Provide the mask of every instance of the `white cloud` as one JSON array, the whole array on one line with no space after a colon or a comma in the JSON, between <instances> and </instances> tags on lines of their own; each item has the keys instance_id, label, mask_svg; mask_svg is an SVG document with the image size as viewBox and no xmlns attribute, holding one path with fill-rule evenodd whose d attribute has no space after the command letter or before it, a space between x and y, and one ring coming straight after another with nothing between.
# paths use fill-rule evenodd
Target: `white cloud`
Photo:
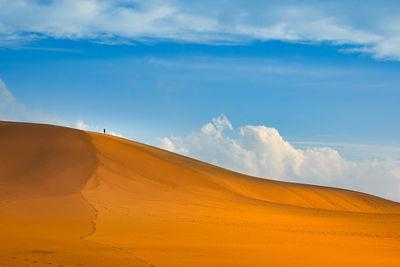
<instances>
[{"instance_id":1,"label":"white cloud","mask_svg":"<svg viewBox=\"0 0 400 267\"><path fill-rule=\"evenodd\" d=\"M341 155L346 155L346 157L352 159L360 160L371 159L369 160L379 159L383 160L388 158L388 157L396 160L400 160L400 146L396 145L385 145L363 144L342 143L332 142L322 142L300 141L292 141L291 143L298 148L305 149L313 147L330 147L340 151Z\"/></svg>"},{"instance_id":2,"label":"white cloud","mask_svg":"<svg viewBox=\"0 0 400 267\"><path fill-rule=\"evenodd\" d=\"M122 138L124 138L124 135L120 133L112 131L111 130L110 135L111 135Z\"/></svg>"},{"instance_id":3,"label":"white cloud","mask_svg":"<svg viewBox=\"0 0 400 267\"><path fill-rule=\"evenodd\" d=\"M164 149L174 152L177 152L177 149L176 149L174 144L173 141L172 141L167 137L163 137L165 138L160 138L158 141L158 145Z\"/></svg>"},{"instance_id":4,"label":"white cloud","mask_svg":"<svg viewBox=\"0 0 400 267\"><path fill-rule=\"evenodd\" d=\"M90 126L80 119L73 123L68 122L55 115L46 114L36 109L31 109L27 108L24 104L17 102L15 98L12 94L8 89L5 83L0 79L0 120L30 122L51 124L70 127L76 128L81 130L85 130L101 132L100 128L96 126ZM123 134L114 131L110 131L109 134L120 137L124 137Z\"/></svg>"},{"instance_id":5,"label":"white cloud","mask_svg":"<svg viewBox=\"0 0 400 267\"><path fill-rule=\"evenodd\" d=\"M75 128L82 130L87 130L89 129L89 125L85 124L82 120L78 120L76 123Z\"/></svg>"},{"instance_id":6,"label":"white cloud","mask_svg":"<svg viewBox=\"0 0 400 267\"><path fill-rule=\"evenodd\" d=\"M75 124L72 127L82 130L87 131L99 132L103 132L103 128L99 128L101 127L86 124L85 122L81 120L77 120ZM124 138L125 136L121 133L113 131L108 131L110 130L106 129L106 133L113 136Z\"/></svg>"},{"instance_id":7,"label":"white cloud","mask_svg":"<svg viewBox=\"0 0 400 267\"><path fill-rule=\"evenodd\" d=\"M8 89L5 83L0 79L0 120L33 122L32 121L39 123L46 123L60 125L65 125L65 121L55 115L44 114L40 111L36 109L31 109L27 108L24 104L18 103L15 98L12 94Z\"/></svg>"},{"instance_id":8,"label":"white cloud","mask_svg":"<svg viewBox=\"0 0 400 267\"><path fill-rule=\"evenodd\" d=\"M368 53L378 58L388 58L400 60L400 4L395 1L377 1L367 0L360 4L358 0L336 1L332 2L307 0L303 1L240 1L232 0L228 1L154 0L140 0L136 1L122 0L60 0L54 1L0 0L0 45L11 45L19 40L30 40L48 37L77 39L84 38L109 44L145 40L151 38L200 43L238 43L261 40L279 40L295 42L328 42L332 44L347 44L356 46L346 51Z\"/></svg>"},{"instance_id":9,"label":"white cloud","mask_svg":"<svg viewBox=\"0 0 400 267\"><path fill-rule=\"evenodd\" d=\"M255 176L290 181L346 188L369 193L400 201L400 162L389 158L384 160L368 160L361 162L351 161L343 158L336 150L326 147L316 147L305 149L296 149L289 142L285 141L276 129L263 126L255 126L249 125L234 129L228 119L223 115L204 125L199 132L194 132L186 137L166 137L159 139L158 146L173 152L179 153L230 169Z\"/></svg>"},{"instance_id":10,"label":"white cloud","mask_svg":"<svg viewBox=\"0 0 400 267\"><path fill-rule=\"evenodd\" d=\"M97 126L89 125L84 122L81 120L77 120L77 121L73 127L81 130L88 131L99 132L103 132L103 128ZM121 133L113 131L111 131L108 129L106 129L106 133L110 135L118 137L125 138L125 136Z\"/></svg>"},{"instance_id":11,"label":"white cloud","mask_svg":"<svg viewBox=\"0 0 400 267\"><path fill-rule=\"evenodd\" d=\"M2 110L7 108L8 106L15 105L15 99L8 89L5 83L1 80L0 81L0 109Z\"/></svg>"}]
</instances>

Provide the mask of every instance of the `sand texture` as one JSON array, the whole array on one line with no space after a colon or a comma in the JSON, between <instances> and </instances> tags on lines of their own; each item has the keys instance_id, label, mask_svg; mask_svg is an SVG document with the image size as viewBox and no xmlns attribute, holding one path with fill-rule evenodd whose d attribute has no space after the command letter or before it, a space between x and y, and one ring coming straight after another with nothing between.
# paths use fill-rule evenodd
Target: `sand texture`
<instances>
[{"instance_id":1,"label":"sand texture","mask_svg":"<svg viewBox=\"0 0 400 267\"><path fill-rule=\"evenodd\" d=\"M24 123L0 122L0 266L253 266L400 266L400 204L367 194L339 189L261 179L240 174L146 145L111 136L54 126Z\"/></svg>"}]
</instances>

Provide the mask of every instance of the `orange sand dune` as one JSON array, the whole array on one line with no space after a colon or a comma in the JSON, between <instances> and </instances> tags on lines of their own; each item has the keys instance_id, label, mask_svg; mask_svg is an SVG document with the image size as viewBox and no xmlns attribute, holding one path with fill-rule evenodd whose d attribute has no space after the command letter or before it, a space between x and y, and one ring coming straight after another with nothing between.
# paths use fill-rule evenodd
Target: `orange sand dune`
<instances>
[{"instance_id":1,"label":"orange sand dune","mask_svg":"<svg viewBox=\"0 0 400 267\"><path fill-rule=\"evenodd\" d=\"M400 204L370 195L347 190L266 180L243 175L146 145L111 136L54 126L22 123L0 122L0 266L214 266L400 266Z\"/></svg>"}]
</instances>

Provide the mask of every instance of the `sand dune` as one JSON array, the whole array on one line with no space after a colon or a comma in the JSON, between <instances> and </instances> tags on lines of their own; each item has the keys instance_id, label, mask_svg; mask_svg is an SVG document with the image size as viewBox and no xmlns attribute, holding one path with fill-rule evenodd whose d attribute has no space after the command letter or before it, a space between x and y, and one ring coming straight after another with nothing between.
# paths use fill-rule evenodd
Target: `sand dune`
<instances>
[{"instance_id":1,"label":"sand dune","mask_svg":"<svg viewBox=\"0 0 400 267\"><path fill-rule=\"evenodd\" d=\"M54 126L22 123L0 122L0 266L80 266L313 266L400 266L400 203L353 191L261 179L240 174L149 146L115 137Z\"/></svg>"}]
</instances>

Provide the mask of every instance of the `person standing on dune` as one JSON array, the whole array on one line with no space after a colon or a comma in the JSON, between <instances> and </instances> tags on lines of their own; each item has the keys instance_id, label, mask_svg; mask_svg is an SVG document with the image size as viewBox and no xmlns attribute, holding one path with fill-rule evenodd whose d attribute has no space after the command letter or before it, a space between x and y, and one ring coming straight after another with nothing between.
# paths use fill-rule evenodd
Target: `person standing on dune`
<instances>
[{"instance_id":1,"label":"person standing on dune","mask_svg":"<svg viewBox=\"0 0 400 267\"><path fill-rule=\"evenodd\" d=\"M105 134L106 133L106 129L104 127L103 129L103 133Z\"/></svg>"}]
</instances>

